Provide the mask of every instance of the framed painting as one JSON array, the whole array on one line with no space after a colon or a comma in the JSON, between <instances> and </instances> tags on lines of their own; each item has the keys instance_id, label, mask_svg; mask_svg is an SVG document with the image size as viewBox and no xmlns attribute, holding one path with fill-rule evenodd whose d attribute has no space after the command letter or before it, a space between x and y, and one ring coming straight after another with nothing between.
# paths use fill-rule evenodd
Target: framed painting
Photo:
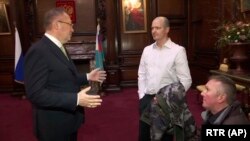
<instances>
[{"instance_id":1,"label":"framed painting","mask_svg":"<svg viewBox=\"0 0 250 141\"><path fill-rule=\"evenodd\" d=\"M240 0L240 6L241 12L243 12L250 11L250 0Z\"/></svg>"},{"instance_id":2,"label":"framed painting","mask_svg":"<svg viewBox=\"0 0 250 141\"><path fill-rule=\"evenodd\" d=\"M147 14L146 5L146 0L122 0L122 7L123 29L124 33L140 33L147 32L147 17L146 12Z\"/></svg>"},{"instance_id":3,"label":"framed painting","mask_svg":"<svg viewBox=\"0 0 250 141\"><path fill-rule=\"evenodd\" d=\"M65 9L65 10L69 15L73 23L76 23L76 14L75 5L75 1L73 0L68 0L66 1L56 1L56 7L61 7Z\"/></svg>"},{"instance_id":4,"label":"framed painting","mask_svg":"<svg viewBox=\"0 0 250 141\"><path fill-rule=\"evenodd\" d=\"M4 3L0 3L0 35L6 35L11 34L10 27L9 23L8 16L6 8L6 5Z\"/></svg>"}]
</instances>

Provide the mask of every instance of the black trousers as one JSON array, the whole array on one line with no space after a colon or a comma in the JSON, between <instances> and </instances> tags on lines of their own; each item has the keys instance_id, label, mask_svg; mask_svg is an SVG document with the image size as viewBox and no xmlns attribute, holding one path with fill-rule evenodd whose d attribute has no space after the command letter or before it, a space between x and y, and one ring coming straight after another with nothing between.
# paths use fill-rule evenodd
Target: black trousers
<instances>
[{"instance_id":1,"label":"black trousers","mask_svg":"<svg viewBox=\"0 0 250 141\"><path fill-rule=\"evenodd\" d=\"M139 141L151 141L150 134L150 125L149 125L146 123L140 120L139 121ZM152 100L155 96L156 95L151 95L145 94L145 96L140 100L139 105L139 110L140 116L147 107L151 105L150 104ZM171 135L164 134L162 140L160 141L173 141L173 136Z\"/></svg>"}]
</instances>

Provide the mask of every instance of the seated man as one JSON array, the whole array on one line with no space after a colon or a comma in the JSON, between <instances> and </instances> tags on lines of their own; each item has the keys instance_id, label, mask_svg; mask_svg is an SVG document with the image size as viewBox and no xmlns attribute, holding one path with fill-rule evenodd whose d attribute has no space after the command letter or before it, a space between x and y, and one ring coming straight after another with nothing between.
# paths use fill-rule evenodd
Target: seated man
<instances>
[{"instance_id":1,"label":"seated man","mask_svg":"<svg viewBox=\"0 0 250 141\"><path fill-rule=\"evenodd\" d=\"M241 106L240 102L236 100L236 87L234 81L229 78L224 76L218 75L214 76L211 76L205 86L205 90L201 92L202 98L203 96L203 101L202 106L207 110L203 112L202 113L202 117L204 121L204 124L228 125L245 124L249 124L249 122L242 109Z\"/></svg>"},{"instance_id":2,"label":"seated man","mask_svg":"<svg viewBox=\"0 0 250 141\"><path fill-rule=\"evenodd\" d=\"M195 121L191 113L188 108L185 98L185 89L183 85L179 82L175 82L165 86L158 91L151 103L144 111L141 116L141 120L149 125L150 125L150 131L151 141L158 141L173 140L169 138L165 138L165 136L170 136L174 137L176 141L192 141L196 130Z\"/></svg>"}]
</instances>

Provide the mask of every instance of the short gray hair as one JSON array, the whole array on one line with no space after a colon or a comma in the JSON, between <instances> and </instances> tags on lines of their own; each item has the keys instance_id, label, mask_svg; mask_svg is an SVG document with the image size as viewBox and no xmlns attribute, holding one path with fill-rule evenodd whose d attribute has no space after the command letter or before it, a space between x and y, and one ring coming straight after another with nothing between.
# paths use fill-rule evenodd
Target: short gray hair
<instances>
[{"instance_id":1,"label":"short gray hair","mask_svg":"<svg viewBox=\"0 0 250 141\"><path fill-rule=\"evenodd\" d=\"M212 75L214 76L210 76L209 79L210 80L217 80L215 81L221 82L222 87L218 90L216 91L220 92L225 93L227 97L226 99L227 99L228 104L232 104L236 99L236 95L237 91L236 89L235 82L231 79L228 77L221 75Z\"/></svg>"},{"instance_id":2,"label":"short gray hair","mask_svg":"<svg viewBox=\"0 0 250 141\"><path fill-rule=\"evenodd\" d=\"M50 29L51 23L59 16L64 14L65 12L65 10L63 8L59 7L55 8L54 8L45 13L44 20L44 28L46 29Z\"/></svg>"}]
</instances>

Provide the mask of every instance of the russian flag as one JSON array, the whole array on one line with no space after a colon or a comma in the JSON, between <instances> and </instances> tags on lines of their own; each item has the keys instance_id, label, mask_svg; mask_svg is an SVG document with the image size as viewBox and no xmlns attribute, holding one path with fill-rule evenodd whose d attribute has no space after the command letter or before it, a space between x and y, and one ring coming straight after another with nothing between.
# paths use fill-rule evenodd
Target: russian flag
<instances>
[{"instance_id":1,"label":"russian flag","mask_svg":"<svg viewBox=\"0 0 250 141\"><path fill-rule=\"evenodd\" d=\"M104 55L102 45L102 36L100 34L100 26L98 22L97 29L96 38L96 42L95 57L95 67L98 68L103 69Z\"/></svg>"},{"instance_id":2,"label":"russian flag","mask_svg":"<svg viewBox=\"0 0 250 141\"><path fill-rule=\"evenodd\" d=\"M14 74L15 72L14 76L15 82L23 84L24 82L24 67L23 65L24 61L24 57L22 51L20 39L18 31L16 27L15 28L15 59Z\"/></svg>"}]
</instances>

